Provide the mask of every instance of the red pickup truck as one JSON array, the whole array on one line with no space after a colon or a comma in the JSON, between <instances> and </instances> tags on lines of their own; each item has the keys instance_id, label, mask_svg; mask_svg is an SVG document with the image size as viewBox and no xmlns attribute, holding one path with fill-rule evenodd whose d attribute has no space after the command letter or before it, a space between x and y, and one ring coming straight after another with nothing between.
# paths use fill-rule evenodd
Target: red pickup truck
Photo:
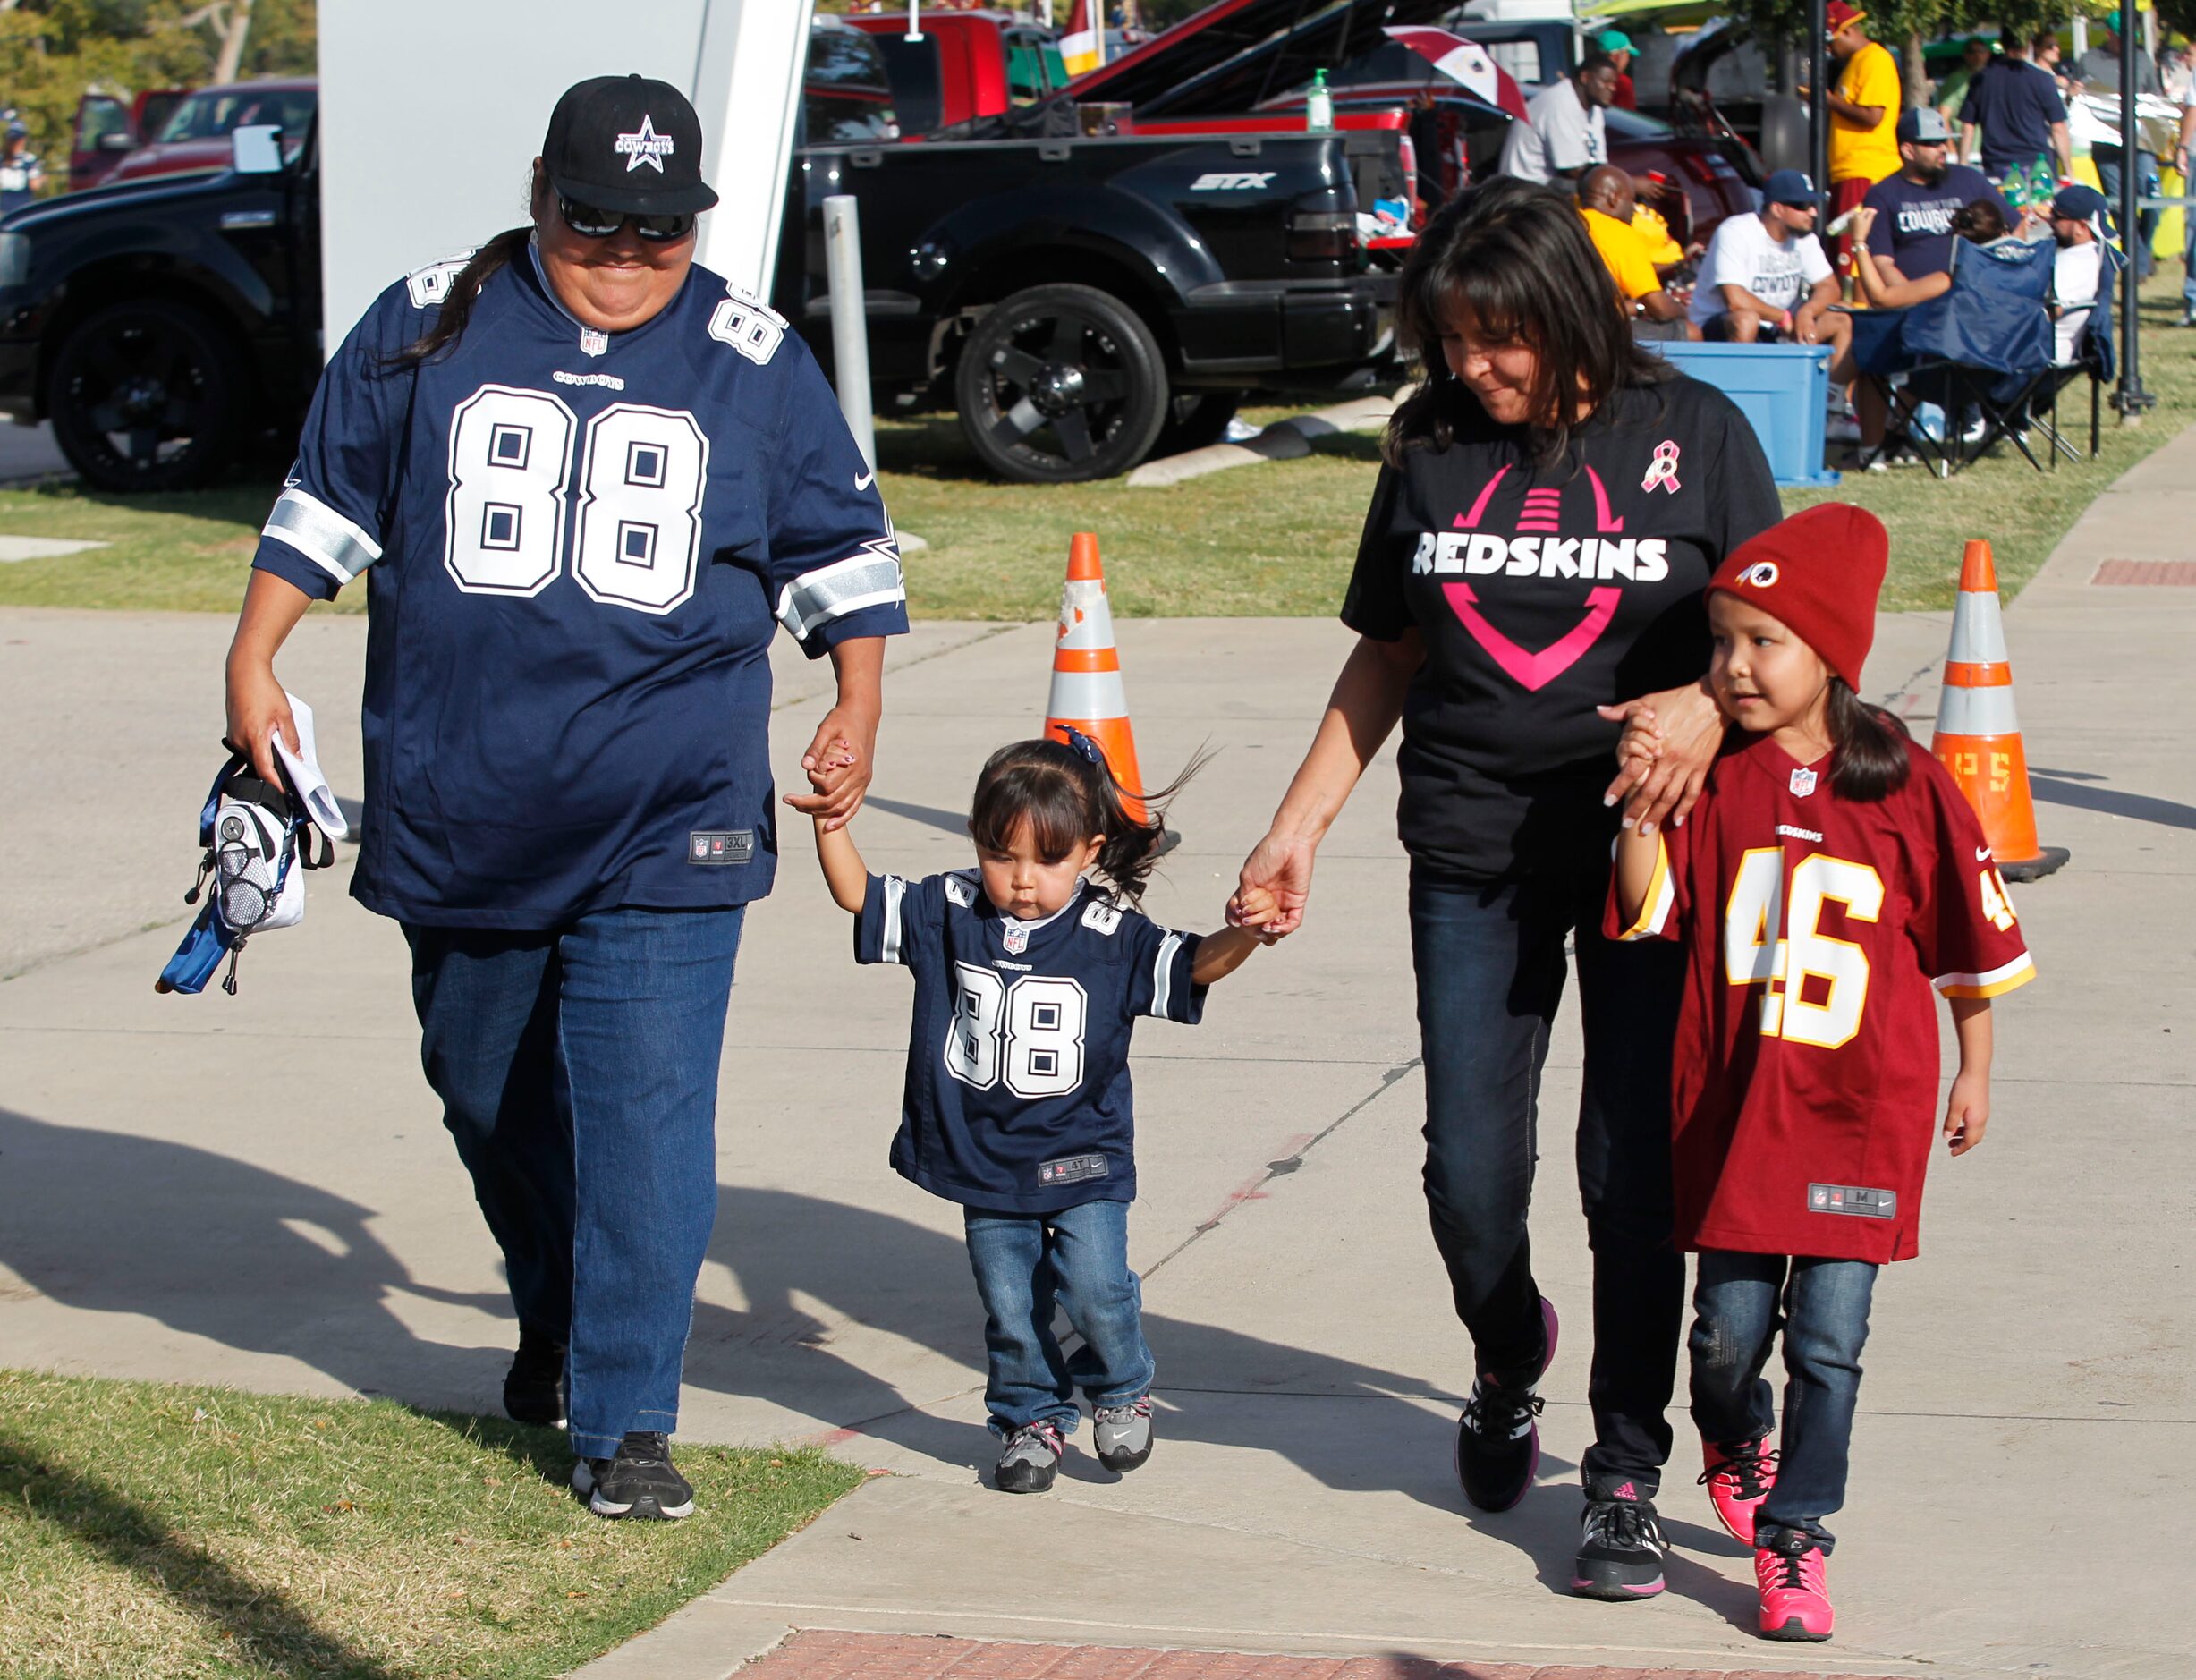
<instances>
[{"instance_id":1,"label":"red pickup truck","mask_svg":"<svg viewBox=\"0 0 2196 1680\"><path fill-rule=\"evenodd\" d=\"M911 35L905 13L848 15L844 21L871 36L887 71L902 133L913 138L979 119L1001 116L1064 90L1070 79L1050 31L1000 10L933 11L926 7L921 16L920 39Z\"/></svg>"}]
</instances>

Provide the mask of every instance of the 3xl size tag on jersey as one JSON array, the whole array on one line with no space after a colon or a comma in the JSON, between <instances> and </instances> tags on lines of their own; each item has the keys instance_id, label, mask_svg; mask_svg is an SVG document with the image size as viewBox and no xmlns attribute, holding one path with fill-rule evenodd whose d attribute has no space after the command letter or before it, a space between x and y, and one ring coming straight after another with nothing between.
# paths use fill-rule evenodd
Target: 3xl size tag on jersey
<instances>
[{"instance_id":1,"label":"3xl size tag on jersey","mask_svg":"<svg viewBox=\"0 0 2196 1680\"><path fill-rule=\"evenodd\" d=\"M699 865L742 865L750 861L755 849L754 831L749 829L732 831L694 831L690 834L689 861Z\"/></svg>"},{"instance_id":2,"label":"3xl size tag on jersey","mask_svg":"<svg viewBox=\"0 0 2196 1680\"><path fill-rule=\"evenodd\" d=\"M1109 1176L1109 1164L1106 1156L1100 1154L1085 1154L1039 1163L1039 1182L1041 1187L1051 1188Z\"/></svg>"},{"instance_id":3,"label":"3xl size tag on jersey","mask_svg":"<svg viewBox=\"0 0 2196 1680\"><path fill-rule=\"evenodd\" d=\"M1808 1204L1810 1212L1846 1215L1887 1219L1895 1217L1896 1192L1886 1189L1810 1184L1808 1188Z\"/></svg>"}]
</instances>

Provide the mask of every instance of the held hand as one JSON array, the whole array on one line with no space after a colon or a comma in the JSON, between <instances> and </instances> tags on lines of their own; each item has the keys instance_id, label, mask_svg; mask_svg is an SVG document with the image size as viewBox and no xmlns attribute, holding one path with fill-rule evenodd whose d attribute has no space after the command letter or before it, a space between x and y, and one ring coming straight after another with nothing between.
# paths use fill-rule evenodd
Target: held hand
<instances>
[{"instance_id":1,"label":"held hand","mask_svg":"<svg viewBox=\"0 0 2196 1680\"><path fill-rule=\"evenodd\" d=\"M1270 833L1256 846L1241 870L1238 890L1229 902L1227 919L1232 926L1259 925L1263 932L1276 938L1293 932L1301 923L1311 880L1315 847L1310 840ZM1270 904L1272 912L1260 922L1259 912Z\"/></svg>"},{"instance_id":2,"label":"held hand","mask_svg":"<svg viewBox=\"0 0 2196 1680\"><path fill-rule=\"evenodd\" d=\"M1851 211L1853 219L1848 226L1854 243L1865 243L1878 214L1875 209L1863 204Z\"/></svg>"},{"instance_id":3,"label":"held hand","mask_svg":"<svg viewBox=\"0 0 2196 1680\"><path fill-rule=\"evenodd\" d=\"M835 708L823 719L801 764L812 789L809 794L786 795L787 805L817 819L827 832L843 827L860 809L872 776L878 717L873 714L842 705Z\"/></svg>"},{"instance_id":4,"label":"held hand","mask_svg":"<svg viewBox=\"0 0 2196 1680\"><path fill-rule=\"evenodd\" d=\"M1656 720L1661 731L1660 751L1643 774L1629 759L1604 793L1606 804L1624 803L1626 825L1658 826L1666 819L1680 827L1697 799L1724 734L1724 721L1702 682L1645 697L1619 706L1597 708L1604 718L1630 724L1634 711L1644 708Z\"/></svg>"},{"instance_id":5,"label":"held hand","mask_svg":"<svg viewBox=\"0 0 2196 1680\"><path fill-rule=\"evenodd\" d=\"M1264 931L1280 915L1280 904L1275 894L1264 886L1242 887L1231 897L1227 909L1227 920L1230 924L1256 933L1264 944L1272 945L1279 936Z\"/></svg>"},{"instance_id":6,"label":"held hand","mask_svg":"<svg viewBox=\"0 0 2196 1680\"><path fill-rule=\"evenodd\" d=\"M226 674L225 716L227 742L249 756L254 771L273 787L284 786L272 741L276 729L292 752L298 751L299 739L287 696L268 663L232 661Z\"/></svg>"},{"instance_id":7,"label":"held hand","mask_svg":"<svg viewBox=\"0 0 2196 1680\"><path fill-rule=\"evenodd\" d=\"M1982 1141L1989 1117L1989 1100L1987 1077L1963 1073L1955 1077L1949 1094L1943 1130L1952 1157L1966 1154Z\"/></svg>"}]
</instances>

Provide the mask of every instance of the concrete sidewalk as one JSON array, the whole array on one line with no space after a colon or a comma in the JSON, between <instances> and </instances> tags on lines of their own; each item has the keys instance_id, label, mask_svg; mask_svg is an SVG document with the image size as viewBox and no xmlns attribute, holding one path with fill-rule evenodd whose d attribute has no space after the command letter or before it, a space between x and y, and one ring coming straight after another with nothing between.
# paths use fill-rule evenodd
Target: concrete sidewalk
<instances>
[{"instance_id":1,"label":"concrete sidewalk","mask_svg":"<svg viewBox=\"0 0 2196 1680\"><path fill-rule=\"evenodd\" d=\"M1712 1524L1683 1422L1663 1504L1675 1547L1663 1599L1615 1608L1567 1597L1585 1378L1588 1264L1567 1150L1580 1050L1567 1015L1549 1059L1535 1254L1572 1330L1548 1380L1541 1491L1500 1518L1464 1509L1448 1461L1469 1361L1426 1230L1417 1177L1420 1085L1389 759L1378 766L1326 847L1307 929L1216 991L1204 1027L1147 1029L1137 1058L1144 1197L1134 1226L1162 1407L1153 1464L1123 1481L1074 1450L1053 1497L1014 1500L982 1486L981 1328L954 1211L886 1169L905 1046L905 977L852 968L844 926L793 834L778 895L751 920L727 1037L719 1144L720 1218L696 1314L682 1431L700 1439L818 1438L886 1475L590 1675L714 1677L800 1627L1106 1645L1667 1667L2180 1677L2196 1668L2172 1547L2195 1481L2189 1288L2191 926L2196 924L2196 776L2183 742L2196 590L2091 585L2098 560L2174 558L2196 512L2196 434L2163 449L2096 505L2008 618L2044 836L2074 851L2069 870L2018 895L2045 979L2005 1003L1991 1146L1937 1172L1923 1260L1883 1277L1839 1554L1837 1643L1797 1654L1754 1640L1749 1559ZM492 1409L513 1335L495 1257L418 1071L401 937L318 877L307 924L252 947L239 998L152 997L190 874L187 823L216 761L222 623L18 611L0 614L0 685L18 786L125 789L95 856L17 820L1 836L0 1164L0 1344L11 1363ZM1133 621L1121 633L1145 768L1166 775L1206 739L1225 750L1175 807L1183 835L1151 908L1181 926L1208 927L1302 749L1348 637L1323 621ZM920 872L963 861L959 815L982 756L1040 717L1050 626L928 625L895 649L876 794L858 834L873 864ZM320 711L338 792L353 793L360 620L310 620L284 675ZM1868 685L1928 730L1949 615L1884 619ZM820 709L821 673L792 662L776 747L783 780Z\"/></svg>"}]
</instances>

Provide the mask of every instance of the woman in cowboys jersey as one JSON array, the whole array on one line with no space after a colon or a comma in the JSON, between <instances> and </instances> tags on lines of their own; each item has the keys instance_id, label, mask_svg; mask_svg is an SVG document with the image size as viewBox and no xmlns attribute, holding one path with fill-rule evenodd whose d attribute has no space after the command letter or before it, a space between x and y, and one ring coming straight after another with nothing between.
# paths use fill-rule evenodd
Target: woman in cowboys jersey
<instances>
[{"instance_id":1,"label":"woman in cowboys jersey","mask_svg":"<svg viewBox=\"0 0 2196 1680\"><path fill-rule=\"evenodd\" d=\"M1696 793L1722 730L1704 680L1709 651L1702 594L1723 555L1781 516L1770 471L1748 422L1725 397L1638 350L1573 204L1542 187L1498 179L1458 196L1425 232L1403 275L1398 325L1428 378L1395 413L1342 617L1358 634L1307 758L1241 879L1280 900L1279 933L1301 921L1319 840L1400 718L1401 836L1411 857L1410 912L1427 1090L1425 1184L1435 1238L1475 1350L1475 1380L1460 1425L1456 1463L1467 1498L1481 1509L1505 1510L1524 1497L1538 1462L1536 1385L1556 1351L1556 1313L1535 1283L1527 1234L1540 1073L1573 940L1585 1048L1576 1154L1593 1258L1592 1442L1582 1460L1587 1501L1573 1586L1588 1596L1632 1599L1660 1591L1662 1543L1651 1501L1672 1441L1664 1414L1675 1380L1683 1269L1673 1245L1667 1090L1682 969L1668 953L1607 940L1598 932L1620 800L1656 821ZM1612 787L1608 764L1624 701L1649 695L1667 745L1651 776Z\"/></svg>"},{"instance_id":2,"label":"woman in cowboys jersey","mask_svg":"<svg viewBox=\"0 0 2196 1680\"><path fill-rule=\"evenodd\" d=\"M534 174L531 224L385 291L330 363L307 419L297 463L265 528L226 673L229 735L271 777L270 734L295 734L273 658L306 607L365 573L370 615L363 712L369 810L352 891L405 929L426 1069L505 1263L521 1332L504 1405L520 1421L570 1427L577 1489L600 1515L685 1516L693 1494L668 1457L693 1293L716 1206L713 1122L724 1025L744 906L769 890L776 853L767 754L768 641L779 624L835 668L838 695L804 761L811 789L791 802L830 823L852 814L871 776L885 637L907 628L897 551L883 504L817 365L779 317L693 262L696 216L716 200L699 175L701 132L689 102L668 84L630 75L581 81L558 100Z\"/></svg>"}]
</instances>

